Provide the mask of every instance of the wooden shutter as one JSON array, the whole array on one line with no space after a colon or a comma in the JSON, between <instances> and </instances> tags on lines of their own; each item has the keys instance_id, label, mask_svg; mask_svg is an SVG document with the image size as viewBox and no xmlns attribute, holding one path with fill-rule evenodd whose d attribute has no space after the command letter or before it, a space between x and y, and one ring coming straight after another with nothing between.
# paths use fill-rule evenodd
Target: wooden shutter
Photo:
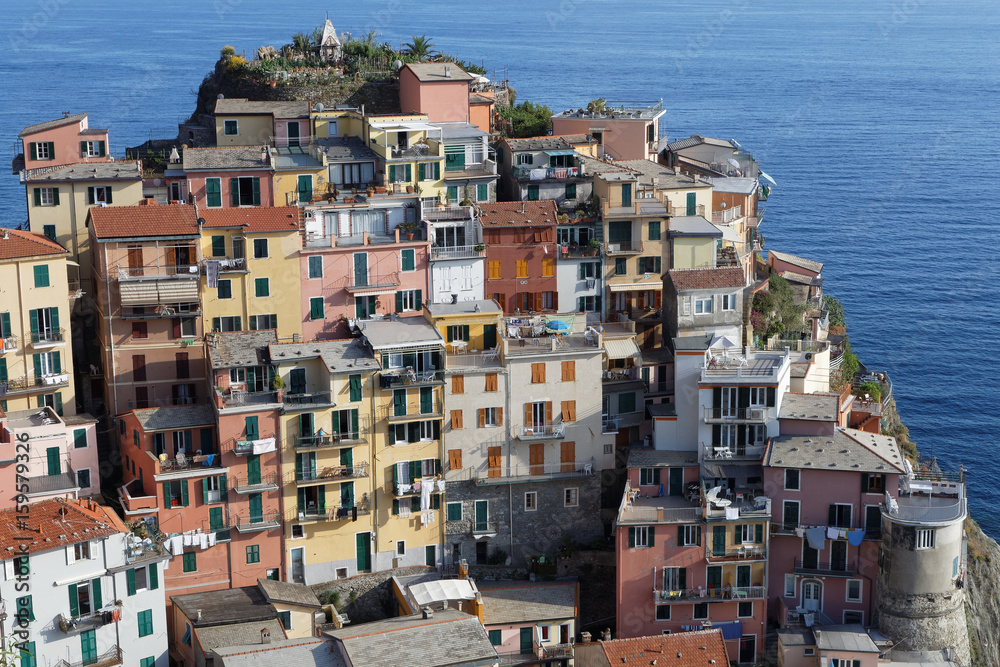
<instances>
[{"instance_id":1,"label":"wooden shutter","mask_svg":"<svg viewBox=\"0 0 1000 667\"><path fill-rule=\"evenodd\" d=\"M452 394L464 394L464 375L453 375L452 378Z\"/></svg>"},{"instance_id":2,"label":"wooden shutter","mask_svg":"<svg viewBox=\"0 0 1000 667\"><path fill-rule=\"evenodd\" d=\"M462 449L452 449L448 450L449 464L449 470L460 470L462 467Z\"/></svg>"},{"instance_id":3,"label":"wooden shutter","mask_svg":"<svg viewBox=\"0 0 1000 667\"><path fill-rule=\"evenodd\" d=\"M451 410L451 429L461 429L464 427L463 420L463 410Z\"/></svg>"},{"instance_id":4,"label":"wooden shutter","mask_svg":"<svg viewBox=\"0 0 1000 667\"><path fill-rule=\"evenodd\" d=\"M561 443L560 452L561 472L566 473L571 473L575 471L575 442L569 441L570 442L565 441Z\"/></svg>"},{"instance_id":5,"label":"wooden shutter","mask_svg":"<svg viewBox=\"0 0 1000 667\"><path fill-rule=\"evenodd\" d=\"M485 391L490 392L494 392L498 390L498 375L495 373L490 373L485 375Z\"/></svg>"},{"instance_id":6,"label":"wooden shutter","mask_svg":"<svg viewBox=\"0 0 1000 667\"><path fill-rule=\"evenodd\" d=\"M576 414L575 410L576 404L576 400L570 401L562 401L561 406L561 410L562 420L565 422L572 422L576 421Z\"/></svg>"},{"instance_id":7,"label":"wooden shutter","mask_svg":"<svg viewBox=\"0 0 1000 667\"><path fill-rule=\"evenodd\" d=\"M552 418L552 401L545 401L545 424L549 425L553 423Z\"/></svg>"},{"instance_id":8,"label":"wooden shutter","mask_svg":"<svg viewBox=\"0 0 1000 667\"><path fill-rule=\"evenodd\" d=\"M530 444L529 455L530 473L534 475L544 474L544 444L540 443Z\"/></svg>"},{"instance_id":9,"label":"wooden shutter","mask_svg":"<svg viewBox=\"0 0 1000 667\"><path fill-rule=\"evenodd\" d=\"M575 361L562 361L562 381L575 381Z\"/></svg>"},{"instance_id":10,"label":"wooden shutter","mask_svg":"<svg viewBox=\"0 0 1000 667\"><path fill-rule=\"evenodd\" d=\"M260 182L260 177L254 177L252 182L253 184L253 204L258 207L261 203Z\"/></svg>"},{"instance_id":11,"label":"wooden shutter","mask_svg":"<svg viewBox=\"0 0 1000 667\"><path fill-rule=\"evenodd\" d=\"M532 417L532 408L533 404L530 402L524 403L524 420L523 425L526 427L531 427L533 422Z\"/></svg>"},{"instance_id":12,"label":"wooden shutter","mask_svg":"<svg viewBox=\"0 0 1000 667\"><path fill-rule=\"evenodd\" d=\"M478 426L481 428L485 427L486 423L486 412L485 408L479 408L477 410Z\"/></svg>"},{"instance_id":13,"label":"wooden shutter","mask_svg":"<svg viewBox=\"0 0 1000 667\"><path fill-rule=\"evenodd\" d=\"M497 417L497 421L496 426L503 426L503 408L499 406L496 410Z\"/></svg>"},{"instance_id":14,"label":"wooden shutter","mask_svg":"<svg viewBox=\"0 0 1000 667\"><path fill-rule=\"evenodd\" d=\"M239 178L230 178L231 196L231 207L237 207L240 205L239 186Z\"/></svg>"},{"instance_id":15,"label":"wooden shutter","mask_svg":"<svg viewBox=\"0 0 1000 667\"><path fill-rule=\"evenodd\" d=\"M492 447L488 447L488 477L500 477L501 457L501 446L494 446Z\"/></svg>"}]
</instances>

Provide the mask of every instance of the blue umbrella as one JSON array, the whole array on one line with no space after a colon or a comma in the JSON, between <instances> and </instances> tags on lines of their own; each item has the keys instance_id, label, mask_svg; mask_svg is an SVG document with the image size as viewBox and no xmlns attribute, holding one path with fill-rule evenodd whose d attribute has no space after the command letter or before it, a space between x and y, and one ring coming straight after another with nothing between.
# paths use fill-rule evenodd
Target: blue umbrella
<instances>
[{"instance_id":1,"label":"blue umbrella","mask_svg":"<svg viewBox=\"0 0 1000 667\"><path fill-rule=\"evenodd\" d=\"M569 326L567 323L560 320L552 320L547 323L547 327L551 329L557 330L568 330Z\"/></svg>"}]
</instances>

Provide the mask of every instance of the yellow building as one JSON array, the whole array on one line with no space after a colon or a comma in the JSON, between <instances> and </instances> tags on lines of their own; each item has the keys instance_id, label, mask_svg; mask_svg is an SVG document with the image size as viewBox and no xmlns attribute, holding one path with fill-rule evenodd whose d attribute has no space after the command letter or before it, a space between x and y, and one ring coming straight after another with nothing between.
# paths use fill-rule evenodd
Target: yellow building
<instances>
[{"instance_id":1,"label":"yellow building","mask_svg":"<svg viewBox=\"0 0 1000 667\"><path fill-rule=\"evenodd\" d=\"M323 197L328 191L328 176L327 157L321 146L314 144L307 147L284 147L271 149L271 162L273 166L273 192L276 205L293 206L297 204L307 204L312 202L314 196Z\"/></svg>"},{"instance_id":2,"label":"yellow building","mask_svg":"<svg viewBox=\"0 0 1000 667\"><path fill-rule=\"evenodd\" d=\"M432 324L421 318L403 318L396 320L367 321L361 335L373 351L380 369L375 397L374 414L375 458L372 472L375 489L376 532L374 548L374 568L379 570L414 565L439 566L443 561L442 547L445 521L442 498L444 492L442 432L443 428L444 340Z\"/></svg>"},{"instance_id":3,"label":"yellow building","mask_svg":"<svg viewBox=\"0 0 1000 667\"><path fill-rule=\"evenodd\" d=\"M0 407L5 413L50 405L59 415L76 415L73 373L73 355L69 328L71 296L67 278L67 250L44 235L14 230L3 230L0 240L0 390Z\"/></svg>"},{"instance_id":4,"label":"yellow building","mask_svg":"<svg viewBox=\"0 0 1000 667\"><path fill-rule=\"evenodd\" d=\"M244 98L224 98L216 100L215 115L216 146L308 146L311 142L309 117L311 108L307 101L249 101Z\"/></svg>"},{"instance_id":5,"label":"yellow building","mask_svg":"<svg viewBox=\"0 0 1000 667\"><path fill-rule=\"evenodd\" d=\"M374 570L371 554L375 531L375 485L381 484L374 475L372 416L378 365L368 348L356 340L270 344L268 354L282 385L281 459L287 559L293 580L311 585Z\"/></svg>"},{"instance_id":6,"label":"yellow building","mask_svg":"<svg viewBox=\"0 0 1000 667\"><path fill-rule=\"evenodd\" d=\"M299 259L299 207L290 206L270 208L205 209L200 212L204 222L201 226L202 255L206 260L207 267L202 279L202 303L205 331L227 331L277 329L279 338L289 338L302 332Z\"/></svg>"}]
</instances>

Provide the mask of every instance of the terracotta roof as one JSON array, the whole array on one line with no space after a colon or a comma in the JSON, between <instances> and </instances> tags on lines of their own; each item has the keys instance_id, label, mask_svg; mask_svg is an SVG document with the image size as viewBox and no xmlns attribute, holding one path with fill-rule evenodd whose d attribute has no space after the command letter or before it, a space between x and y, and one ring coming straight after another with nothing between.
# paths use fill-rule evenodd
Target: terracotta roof
<instances>
[{"instance_id":1,"label":"terracotta roof","mask_svg":"<svg viewBox=\"0 0 1000 667\"><path fill-rule=\"evenodd\" d=\"M203 228L230 228L245 227L245 232L269 232L298 230L300 208L293 206L275 207L205 209L200 212L204 221Z\"/></svg>"},{"instance_id":2,"label":"terracotta roof","mask_svg":"<svg viewBox=\"0 0 1000 667\"><path fill-rule=\"evenodd\" d=\"M31 134L68 124L77 123L87 118L88 113L81 113L28 126L21 131L18 136L19 138Z\"/></svg>"},{"instance_id":3,"label":"terracotta roof","mask_svg":"<svg viewBox=\"0 0 1000 667\"><path fill-rule=\"evenodd\" d=\"M0 237L0 260L24 258L45 255L65 255L69 252L58 243L43 235L20 230L6 229Z\"/></svg>"},{"instance_id":4,"label":"terracotta roof","mask_svg":"<svg viewBox=\"0 0 1000 667\"><path fill-rule=\"evenodd\" d=\"M269 114L281 119L290 118L308 118L310 111L310 103L306 101L249 101L245 98L225 98L217 100L215 108L215 115Z\"/></svg>"},{"instance_id":5,"label":"terracotta roof","mask_svg":"<svg viewBox=\"0 0 1000 667\"><path fill-rule=\"evenodd\" d=\"M774 250L768 250L769 258L773 256L774 258L800 267L818 274L822 272L823 267L823 263L787 253L781 252Z\"/></svg>"},{"instance_id":6,"label":"terracotta roof","mask_svg":"<svg viewBox=\"0 0 1000 667\"><path fill-rule=\"evenodd\" d=\"M18 514L15 507L0 511L0 560L7 560L19 555L27 545L28 553L38 553L90 540L102 538L129 530L110 509L85 500L65 499L53 499L30 504L30 511Z\"/></svg>"},{"instance_id":7,"label":"terracotta roof","mask_svg":"<svg viewBox=\"0 0 1000 667\"><path fill-rule=\"evenodd\" d=\"M706 667L711 664L728 666L729 662L721 629L712 629L674 634L605 641L600 642L610 664L623 667L629 667L653 665L675 667Z\"/></svg>"},{"instance_id":8,"label":"terracotta roof","mask_svg":"<svg viewBox=\"0 0 1000 667\"><path fill-rule=\"evenodd\" d=\"M117 181L138 181L142 180L141 161L133 161L80 163L60 166L56 168L43 167L25 171L25 181L41 180L46 181L73 181L94 182Z\"/></svg>"},{"instance_id":9,"label":"terracotta roof","mask_svg":"<svg viewBox=\"0 0 1000 667\"><path fill-rule=\"evenodd\" d=\"M676 290L744 287L745 279L742 269L735 267L726 268L688 269L673 269L668 272Z\"/></svg>"},{"instance_id":10,"label":"terracotta roof","mask_svg":"<svg viewBox=\"0 0 1000 667\"><path fill-rule=\"evenodd\" d=\"M189 205L144 205L96 207L90 208L88 225L92 227L94 236L99 239L164 236L197 235L199 231L194 207Z\"/></svg>"},{"instance_id":11,"label":"terracotta roof","mask_svg":"<svg viewBox=\"0 0 1000 667\"><path fill-rule=\"evenodd\" d=\"M424 82L459 81L469 82L474 78L455 63L447 62L439 63L410 63L405 65L404 68L409 68L419 81ZM450 69L450 76L445 76L446 66Z\"/></svg>"},{"instance_id":12,"label":"terracotta roof","mask_svg":"<svg viewBox=\"0 0 1000 667\"><path fill-rule=\"evenodd\" d=\"M483 226L505 227L510 226L548 226L557 224L558 212L556 202L552 200L539 200L537 201L507 202L491 202L482 204L480 221Z\"/></svg>"},{"instance_id":13,"label":"terracotta roof","mask_svg":"<svg viewBox=\"0 0 1000 667\"><path fill-rule=\"evenodd\" d=\"M264 146L220 146L184 149L182 169L186 171L195 170L224 170L228 171L250 169L271 169L271 162L269 154L266 162L261 160L261 155L265 148Z\"/></svg>"}]
</instances>

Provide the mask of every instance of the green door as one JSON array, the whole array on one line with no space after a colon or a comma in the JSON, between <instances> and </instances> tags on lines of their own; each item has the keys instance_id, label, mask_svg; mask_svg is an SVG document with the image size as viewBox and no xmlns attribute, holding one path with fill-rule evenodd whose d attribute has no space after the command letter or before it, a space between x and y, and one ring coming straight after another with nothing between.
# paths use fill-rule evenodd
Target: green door
<instances>
[{"instance_id":1,"label":"green door","mask_svg":"<svg viewBox=\"0 0 1000 667\"><path fill-rule=\"evenodd\" d=\"M670 468L668 482L669 486L668 495L673 496L682 496L684 491L683 486L683 468Z\"/></svg>"},{"instance_id":2,"label":"green door","mask_svg":"<svg viewBox=\"0 0 1000 667\"><path fill-rule=\"evenodd\" d=\"M301 413L299 420L300 422L299 435L302 436L304 441L310 436L314 434L314 413Z\"/></svg>"},{"instance_id":3,"label":"green door","mask_svg":"<svg viewBox=\"0 0 1000 667\"><path fill-rule=\"evenodd\" d=\"M393 416L406 416L406 389L400 389L398 390L394 390L393 395Z\"/></svg>"},{"instance_id":4,"label":"green door","mask_svg":"<svg viewBox=\"0 0 1000 667\"><path fill-rule=\"evenodd\" d=\"M309 175L298 175L298 199L300 203L310 203L312 198L312 177Z\"/></svg>"},{"instance_id":5,"label":"green door","mask_svg":"<svg viewBox=\"0 0 1000 667\"><path fill-rule=\"evenodd\" d=\"M460 152L446 152L445 159L445 171L462 171L465 167L465 153L464 150Z\"/></svg>"},{"instance_id":6,"label":"green door","mask_svg":"<svg viewBox=\"0 0 1000 667\"><path fill-rule=\"evenodd\" d=\"M345 468L345 474L353 474L353 448L342 448L340 451L340 465Z\"/></svg>"},{"instance_id":7,"label":"green door","mask_svg":"<svg viewBox=\"0 0 1000 667\"><path fill-rule=\"evenodd\" d=\"M533 653L533 632L531 627L522 627L520 630L519 640L520 638L520 653Z\"/></svg>"},{"instance_id":8,"label":"green door","mask_svg":"<svg viewBox=\"0 0 1000 667\"><path fill-rule=\"evenodd\" d=\"M247 457L247 482L251 485L261 483L261 468L259 455L251 455Z\"/></svg>"},{"instance_id":9,"label":"green door","mask_svg":"<svg viewBox=\"0 0 1000 667\"><path fill-rule=\"evenodd\" d=\"M632 206L632 187L630 183L622 184L622 206L627 207Z\"/></svg>"},{"instance_id":10,"label":"green door","mask_svg":"<svg viewBox=\"0 0 1000 667\"><path fill-rule=\"evenodd\" d=\"M82 662L84 666L95 664L97 661L96 630L88 630L80 634L81 644Z\"/></svg>"},{"instance_id":11,"label":"green door","mask_svg":"<svg viewBox=\"0 0 1000 667\"><path fill-rule=\"evenodd\" d=\"M750 587L751 573L751 565L739 565L737 568L737 587L742 588L746 588Z\"/></svg>"},{"instance_id":12,"label":"green door","mask_svg":"<svg viewBox=\"0 0 1000 667\"><path fill-rule=\"evenodd\" d=\"M478 532L484 532L487 530L488 518L488 501L482 500L477 500L475 503L475 530Z\"/></svg>"},{"instance_id":13,"label":"green door","mask_svg":"<svg viewBox=\"0 0 1000 667\"><path fill-rule=\"evenodd\" d=\"M295 121L287 123L288 146L300 146L300 127L298 121Z\"/></svg>"},{"instance_id":14,"label":"green door","mask_svg":"<svg viewBox=\"0 0 1000 667\"><path fill-rule=\"evenodd\" d=\"M484 349L491 349L497 346L497 326L492 324L484 325Z\"/></svg>"},{"instance_id":15,"label":"green door","mask_svg":"<svg viewBox=\"0 0 1000 667\"><path fill-rule=\"evenodd\" d=\"M432 567L436 566L436 545L426 545L425 548L425 565Z\"/></svg>"},{"instance_id":16,"label":"green door","mask_svg":"<svg viewBox=\"0 0 1000 667\"><path fill-rule=\"evenodd\" d=\"M368 286L368 280L367 253L354 253L354 286Z\"/></svg>"},{"instance_id":17,"label":"green door","mask_svg":"<svg viewBox=\"0 0 1000 667\"><path fill-rule=\"evenodd\" d=\"M726 555L726 527L723 525L718 525L713 527L713 534L712 555L721 557Z\"/></svg>"},{"instance_id":18,"label":"green door","mask_svg":"<svg viewBox=\"0 0 1000 667\"><path fill-rule=\"evenodd\" d=\"M345 508L352 508L354 504L354 482L343 482L340 489L341 495L341 506Z\"/></svg>"},{"instance_id":19,"label":"green door","mask_svg":"<svg viewBox=\"0 0 1000 667\"><path fill-rule=\"evenodd\" d=\"M433 412L433 387L422 387L420 390L420 410L421 414L428 414Z\"/></svg>"},{"instance_id":20,"label":"green door","mask_svg":"<svg viewBox=\"0 0 1000 667\"><path fill-rule=\"evenodd\" d=\"M686 208L686 216L693 216L697 214L696 193L694 192L687 193Z\"/></svg>"},{"instance_id":21,"label":"green door","mask_svg":"<svg viewBox=\"0 0 1000 667\"><path fill-rule=\"evenodd\" d=\"M59 475L61 472L61 468L59 456L60 451L58 447L46 448L47 460L47 475Z\"/></svg>"},{"instance_id":22,"label":"green door","mask_svg":"<svg viewBox=\"0 0 1000 667\"><path fill-rule=\"evenodd\" d=\"M290 394L302 394L306 393L306 370L303 368L292 368L289 374Z\"/></svg>"},{"instance_id":23,"label":"green door","mask_svg":"<svg viewBox=\"0 0 1000 667\"><path fill-rule=\"evenodd\" d=\"M263 521L262 494L258 493L250 494L249 499L250 521L252 523L259 523Z\"/></svg>"},{"instance_id":24,"label":"green door","mask_svg":"<svg viewBox=\"0 0 1000 667\"><path fill-rule=\"evenodd\" d=\"M367 532L356 534L356 564L359 572L365 572L370 570L371 554L371 534Z\"/></svg>"}]
</instances>

